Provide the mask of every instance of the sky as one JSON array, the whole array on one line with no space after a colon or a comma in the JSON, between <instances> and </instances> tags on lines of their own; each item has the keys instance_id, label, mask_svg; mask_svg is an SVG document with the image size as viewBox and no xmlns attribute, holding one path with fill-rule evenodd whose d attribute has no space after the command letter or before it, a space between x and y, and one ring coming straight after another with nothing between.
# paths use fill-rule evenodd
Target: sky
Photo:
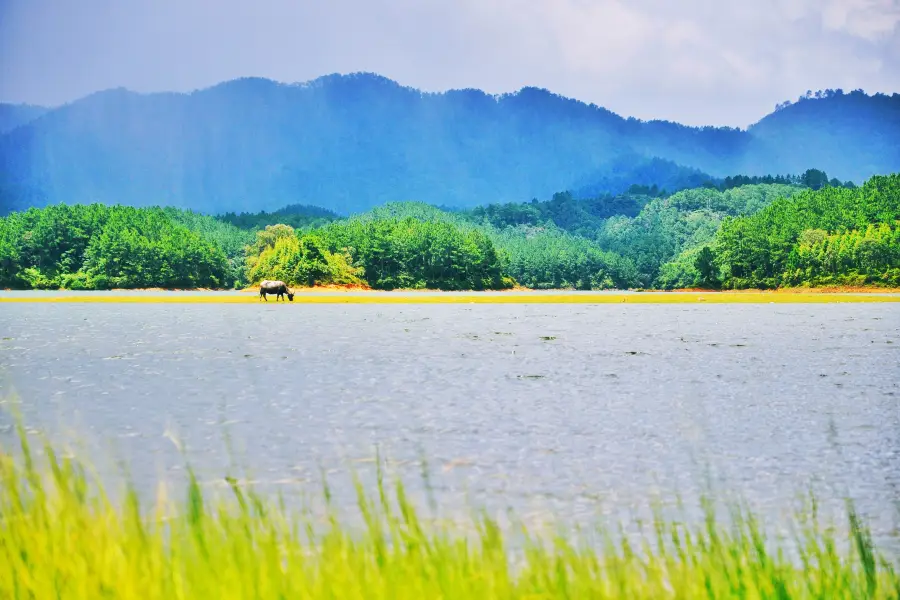
<instances>
[{"instance_id":1,"label":"sky","mask_svg":"<svg viewBox=\"0 0 900 600\"><path fill-rule=\"evenodd\" d=\"M219 0L0 0L0 101L56 106L104 89L123 87L139 92L190 91L239 77L255 76L293 83L333 73L373 72L427 92L472 87L499 94L532 85L642 119L666 119L688 124L746 127L774 109L775 104L813 90L832 88L890 93L900 91L900 0Z\"/></svg>"}]
</instances>

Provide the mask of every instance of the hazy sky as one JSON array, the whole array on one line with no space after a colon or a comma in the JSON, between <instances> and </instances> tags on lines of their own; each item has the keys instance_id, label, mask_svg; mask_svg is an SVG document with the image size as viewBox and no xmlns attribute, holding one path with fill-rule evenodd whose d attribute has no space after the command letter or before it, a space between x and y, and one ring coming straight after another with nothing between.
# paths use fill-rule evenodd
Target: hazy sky
<instances>
[{"instance_id":1,"label":"hazy sky","mask_svg":"<svg viewBox=\"0 0 900 600\"><path fill-rule=\"evenodd\" d=\"M622 115L676 120L684 123L746 126L772 110L777 102L795 98L809 89L841 88L900 93L900 0L214 0L0 0L0 100L54 105L70 101L97 90L120 86L139 91L188 91L242 76L260 76L286 82L305 81L325 74L370 71L430 92L472 86L495 94L533 85L606 107Z\"/></svg>"}]
</instances>

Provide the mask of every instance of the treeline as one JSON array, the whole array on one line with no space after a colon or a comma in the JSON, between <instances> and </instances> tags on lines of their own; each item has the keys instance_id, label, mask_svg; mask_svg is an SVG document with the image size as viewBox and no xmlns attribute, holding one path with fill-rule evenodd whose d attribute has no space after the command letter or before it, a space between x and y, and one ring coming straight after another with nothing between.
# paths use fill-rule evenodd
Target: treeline
<instances>
[{"instance_id":1,"label":"treeline","mask_svg":"<svg viewBox=\"0 0 900 600\"><path fill-rule=\"evenodd\" d=\"M534 289L559 289L572 288L580 290L621 289L634 287L639 284L639 277L633 262L628 258L604 250L592 240L554 228L537 228L517 227L493 232L492 238L507 258L507 273L522 286Z\"/></svg>"},{"instance_id":2,"label":"treeline","mask_svg":"<svg viewBox=\"0 0 900 600\"><path fill-rule=\"evenodd\" d=\"M805 94L798 96L797 103L813 99L825 99L837 97L844 97L845 93L842 88L830 89L818 90L814 92L808 89ZM868 97L862 88L858 88L846 94L847 97L854 98L863 102ZM784 102L776 104L775 109L776 112L789 107L794 103L790 100L785 100ZM886 94L879 92L872 95L876 98L887 98ZM895 98L900 97L900 94L895 93L891 96Z\"/></svg>"},{"instance_id":3,"label":"treeline","mask_svg":"<svg viewBox=\"0 0 900 600\"><path fill-rule=\"evenodd\" d=\"M595 197L579 198L570 191L555 193L550 200L518 203L489 204L460 212L474 222L488 224L496 228L553 225L569 232L592 238L609 217L636 217L644 207L656 198L664 198L698 189L708 189L726 191L753 185L780 186L773 188L783 192L786 185L817 190L826 187L845 187L851 190L857 186L851 181L842 183L835 178L829 180L825 171L809 169L800 175L727 176L723 180L705 181L688 190L681 190L673 195L655 185L632 184L624 194L601 194Z\"/></svg>"},{"instance_id":4,"label":"treeline","mask_svg":"<svg viewBox=\"0 0 900 600\"><path fill-rule=\"evenodd\" d=\"M256 232L243 230L215 218L170 208L139 208L93 205L60 205L14 213L0 219L0 286L8 288L48 289L175 288L229 288L268 278L280 278L293 285L340 284L362 284L378 289L413 288L494 290L515 284L504 272L504 260L487 234L475 226L444 220L418 218L403 206L396 215L369 214L302 231L285 224L270 225Z\"/></svg>"},{"instance_id":5,"label":"treeline","mask_svg":"<svg viewBox=\"0 0 900 600\"><path fill-rule=\"evenodd\" d=\"M411 288L463 289L489 289L517 284L534 289L564 288L587 289L630 288L662 288L728 285L732 287L772 287L772 281L732 281L720 274L729 243L722 237L725 224L755 217L759 231L767 231L771 206L792 206L793 199L819 194L852 197L863 190L826 184L813 191L817 174L813 169L789 183L759 183L718 190L704 187L682 191L667 197L627 195L578 200L569 193L557 193L548 202L491 205L453 214L421 203L392 203L372 211L288 238L281 246L271 241L258 246L255 256L261 256L249 279L254 281L270 273L299 284L360 281L378 289ZM809 256L832 256L848 234L820 225L823 235L818 246L803 245L792 276L777 285L819 284L834 280L818 274L827 264L843 274L843 280L862 281L837 259L819 258L817 263ZM895 246L895 226L864 228L851 238L863 254L876 243ZM895 191L885 191L885 205L896 207L900 199ZM890 284L890 278L882 277L865 281ZM882 264L893 259L889 253L880 253ZM321 248L321 254L307 248Z\"/></svg>"},{"instance_id":6,"label":"treeline","mask_svg":"<svg viewBox=\"0 0 900 600\"><path fill-rule=\"evenodd\" d=\"M281 224L288 225L295 229L305 230L320 227L326 224L339 219L339 215L327 209L310 205L292 204L272 212L263 211L256 213L242 213L227 212L216 217L221 221L242 229L253 230L260 230L270 225Z\"/></svg>"},{"instance_id":7,"label":"treeline","mask_svg":"<svg viewBox=\"0 0 900 600\"><path fill-rule=\"evenodd\" d=\"M683 251L711 241L725 218L732 216L754 214L779 198L788 198L802 190L802 187L779 184L756 184L722 191L706 188L681 191L667 198L653 199L636 217L615 216L606 220L594 235L594 240L603 249L629 259L635 265L637 280L638 287L668 287L667 279L660 280L663 266Z\"/></svg>"},{"instance_id":8,"label":"treeline","mask_svg":"<svg viewBox=\"0 0 900 600\"><path fill-rule=\"evenodd\" d=\"M800 175L777 175L753 176L739 175L726 177L717 185L708 183L706 187L715 187L723 191L729 189L746 185L765 184L788 184L800 185L815 190L825 187L845 187L852 190L857 186L851 181L842 182L836 178L829 179L825 172L817 169L809 169Z\"/></svg>"},{"instance_id":9,"label":"treeline","mask_svg":"<svg viewBox=\"0 0 900 600\"><path fill-rule=\"evenodd\" d=\"M605 219L617 215L636 216L640 211L652 198L651 194L631 193L613 196L605 195L589 199L576 199L571 192L554 193L550 201L533 200L529 203L488 204L462 213L467 219L475 223L489 225L495 228L526 226L555 226L566 231L588 237L600 227Z\"/></svg>"},{"instance_id":10,"label":"treeline","mask_svg":"<svg viewBox=\"0 0 900 600\"><path fill-rule=\"evenodd\" d=\"M489 230L496 243L509 252L511 276L527 287L582 287L597 276L589 270L602 259L606 273L616 272L615 286L655 287L663 265L678 255L682 250L712 240L724 217L752 214L780 197L788 197L805 188L800 184L770 184L742 185L721 191L711 186L681 191L666 197L655 197L645 194L628 194L576 200L570 192L556 193L550 201L488 205L460 213L460 217ZM551 256L556 262L553 268L548 267Z\"/></svg>"},{"instance_id":11,"label":"treeline","mask_svg":"<svg viewBox=\"0 0 900 600\"><path fill-rule=\"evenodd\" d=\"M723 288L771 288L783 285L860 284L898 285L900 281L900 248L896 231L900 217L900 174L873 177L857 190L829 187L800 194L789 200L779 200L753 216L726 220L717 235L712 248Z\"/></svg>"},{"instance_id":12,"label":"treeline","mask_svg":"<svg viewBox=\"0 0 900 600\"><path fill-rule=\"evenodd\" d=\"M59 205L13 213L0 220L0 286L14 288L55 289L92 289L157 287L176 288L220 288L233 286L243 278L242 251L250 236L246 233L209 217L170 209L93 205Z\"/></svg>"},{"instance_id":13,"label":"treeline","mask_svg":"<svg viewBox=\"0 0 900 600\"><path fill-rule=\"evenodd\" d=\"M504 262L489 237L479 229L462 227L445 220L424 220L411 216L376 218L353 218L297 235L289 226L271 226L257 234L259 240L249 258L249 275L251 282L274 276L295 285L312 286L316 284L366 284L375 289L389 290L398 289L483 290L511 287L514 282L504 275Z\"/></svg>"},{"instance_id":14,"label":"treeline","mask_svg":"<svg viewBox=\"0 0 900 600\"><path fill-rule=\"evenodd\" d=\"M813 185L825 177L808 172L796 183L754 183L723 189L700 187L665 196L628 194L581 200L563 192L546 202L491 205L468 211L446 211L421 203L392 203L346 219L291 206L285 214L305 215L297 227L278 221L277 213L212 217L170 208L134 208L98 205L55 206L14 213L0 220L0 287L93 289L159 287L174 288L242 286L266 278L282 279L295 286L330 284L357 285L389 290L401 288L459 290L505 289L517 284L534 289L680 288L689 287L756 288L830 284L900 285L900 225L900 175L873 178L860 187Z\"/></svg>"},{"instance_id":15,"label":"treeline","mask_svg":"<svg viewBox=\"0 0 900 600\"><path fill-rule=\"evenodd\" d=\"M690 287L696 285L731 289L754 288L775 288L784 286L859 285L900 286L900 174L873 177L857 189L831 187L803 191L788 198L779 199L752 215L726 218L708 244L693 246L664 267L660 283L665 287Z\"/></svg>"},{"instance_id":16,"label":"treeline","mask_svg":"<svg viewBox=\"0 0 900 600\"><path fill-rule=\"evenodd\" d=\"M449 213L422 203L391 203L358 217L363 222L375 222L385 219L414 219L430 223L447 223L461 230L481 233L493 244L505 278L501 288L515 283L532 289L551 289L566 288L589 289L629 288L638 284L632 261L603 250L593 240L562 229L553 222L533 224L529 223L512 226L496 226L479 220L470 213ZM565 197L565 207L571 199L571 194L557 195L557 201ZM557 219L563 211L556 211Z\"/></svg>"}]
</instances>

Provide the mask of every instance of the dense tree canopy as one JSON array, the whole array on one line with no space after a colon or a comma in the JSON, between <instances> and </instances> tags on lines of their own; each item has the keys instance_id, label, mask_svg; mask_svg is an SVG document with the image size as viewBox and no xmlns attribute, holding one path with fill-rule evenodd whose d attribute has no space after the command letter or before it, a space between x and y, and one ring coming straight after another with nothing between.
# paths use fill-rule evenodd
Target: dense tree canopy
<instances>
[{"instance_id":1,"label":"dense tree canopy","mask_svg":"<svg viewBox=\"0 0 900 600\"><path fill-rule=\"evenodd\" d=\"M216 217L222 221L243 229L258 230L270 225L281 224L288 225L296 229L309 229L322 226L340 218L337 214L329 210L315 206L294 204L286 206L278 210L271 212L262 211L255 213L242 212L238 214L230 211Z\"/></svg>"},{"instance_id":2,"label":"dense tree canopy","mask_svg":"<svg viewBox=\"0 0 900 600\"><path fill-rule=\"evenodd\" d=\"M729 216L755 213L776 199L794 194L802 188L781 184L757 184L728 189L724 192L708 188L700 188L679 192L667 198L654 199L634 218L619 216L607 219L595 234L600 247L628 258L635 264L638 272L638 284L648 288L655 284L663 266L684 250L705 244L713 239L723 219Z\"/></svg>"},{"instance_id":3,"label":"dense tree canopy","mask_svg":"<svg viewBox=\"0 0 900 600\"><path fill-rule=\"evenodd\" d=\"M634 287L638 280L637 273L632 262L628 259L616 254L604 251L591 240L553 228L531 228L522 226L495 233L494 238L498 246L509 256L508 274L523 286L535 289L573 288L583 290Z\"/></svg>"},{"instance_id":4,"label":"dense tree canopy","mask_svg":"<svg viewBox=\"0 0 900 600\"><path fill-rule=\"evenodd\" d=\"M607 218L618 215L636 216L651 199L650 191L638 186L635 191L615 196L606 194L593 198L579 200L575 198L571 192L554 193L551 200L543 202L533 200L529 203L491 204L473 209L463 214L476 223L488 224L496 228L524 225L535 226L552 225L569 232L591 237Z\"/></svg>"},{"instance_id":5,"label":"dense tree canopy","mask_svg":"<svg viewBox=\"0 0 900 600\"><path fill-rule=\"evenodd\" d=\"M359 285L363 283L364 270L351 264L352 259L346 251L331 252L320 235L313 233L297 235L290 226L282 225L269 226L265 231L258 231L256 244L248 248L248 274L250 281L257 283L264 279L274 279L284 281L292 285L299 285L311 287L318 284L342 284Z\"/></svg>"},{"instance_id":6,"label":"dense tree canopy","mask_svg":"<svg viewBox=\"0 0 900 600\"><path fill-rule=\"evenodd\" d=\"M846 276L873 283L889 283L895 275L890 272L898 267L889 249L896 239L893 232L900 217L900 175L873 177L857 190L827 186L815 191L811 190L777 201L755 215L724 220L715 240L715 249L722 272L723 286L731 288L763 287L769 288L787 284L811 283L824 277L839 278Z\"/></svg>"},{"instance_id":7,"label":"dense tree canopy","mask_svg":"<svg viewBox=\"0 0 900 600\"><path fill-rule=\"evenodd\" d=\"M881 223L867 225L865 230L857 229L831 234L819 229L806 229L798 238L783 275L783 283L790 285L862 285L874 283L900 287L900 226Z\"/></svg>"},{"instance_id":8,"label":"dense tree canopy","mask_svg":"<svg viewBox=\"0 0 900 600\"><path fill-rule=\"evenodd\" d=\"M284 215L304 214L298 229L287 223L271 223L280 212L217 218L172 208L135 208L100 205L59 205L13 213L0 220L0 283L3 287L92 289L154 287L181 288L238 286L274 278L298 287L326 284L359 285L388 290L398 288L460 290L501 289L517 284L536 289L559 288L595 289L641 287L681 288L697 286L734 288L845 284L899 285L900 175L874 177L860 187L836 185L822 171L810 170L786 183L755 183L717 189L707 185L667 195L626 194L579 200L568 192L555 194L550 201L491 205L468 211L447 211L420 202L391 203L349 218L330 217L305 207L289 207Z\"/></svg>"},{"instance_id":9,"label":"dense tree canopy","mask_svg":"<svg viewBox=\"0 0 900 600\"><path fill-rule=\"evenodd\" d=\"M247 235L236 229L226 233L213 218L158 208L136 208L94 204L73 206L59 205L13 213L0 220L0 285L11 287L94 289L153 287L183 288L232 286L239 280L241 266L237 259L237 240Z\"/></svg>"},{"instance_id":10,"label":"dense tree canopy","mask_svg":"<svg viewBox=\"0 0 900 600\"><path fill-rule=\"evenodd\" d=\"M318 231L331 252L346 252L352 257L354 266L363 269L367 283L376 289L421 288L452 290L477 290L509 287L513 283L503 276L504 262L489 236L481 229L466 225L450 215L434 219L437 210L424 205L410 204L404 216L403 205L392 204L357 218L331 224Z\"/></svg>"}]
</instances>

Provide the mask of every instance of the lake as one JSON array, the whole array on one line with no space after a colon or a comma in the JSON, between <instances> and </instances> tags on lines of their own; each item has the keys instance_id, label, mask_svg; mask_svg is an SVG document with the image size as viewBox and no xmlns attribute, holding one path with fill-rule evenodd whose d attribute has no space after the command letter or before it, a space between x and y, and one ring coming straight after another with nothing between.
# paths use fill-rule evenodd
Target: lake
<instances>
[{"instance_id":1,"label":"lake","mask_svg":"<svg viewBox=\"0 0 900 600\"><path fill-rule=\"evenodd\" d=\"M203 484L219 486L233 461L250 470L245 476L263 488L317 497L321 468L331 480L345 480L351 467L369 479L377 446L392 473L401 474L417 495L422 490L420 457L427 458L440 510L448 514L473 502L496 512L509 505L525 518L538 521L549 515L575 520L645 511L651 497L695 499L709 478L715 488L740 495L764 515L778 520L807 487L840 514L843 496L854 497L880 542L897 547L900 485L900 304L506 304L358 305L269 303L265 304L0 304L0 358L4 388L17 394L27 424L50 432L54 441L83 440L106 477L115 472L103 457L125 458L140 492L150 496L159 477L180 481L185 467L172 439L180 439ZM0 442L14 443L10 415L0 415ZM338 502L353 503L350 485L336 484Z\"/></svg>"}]
</instances>

